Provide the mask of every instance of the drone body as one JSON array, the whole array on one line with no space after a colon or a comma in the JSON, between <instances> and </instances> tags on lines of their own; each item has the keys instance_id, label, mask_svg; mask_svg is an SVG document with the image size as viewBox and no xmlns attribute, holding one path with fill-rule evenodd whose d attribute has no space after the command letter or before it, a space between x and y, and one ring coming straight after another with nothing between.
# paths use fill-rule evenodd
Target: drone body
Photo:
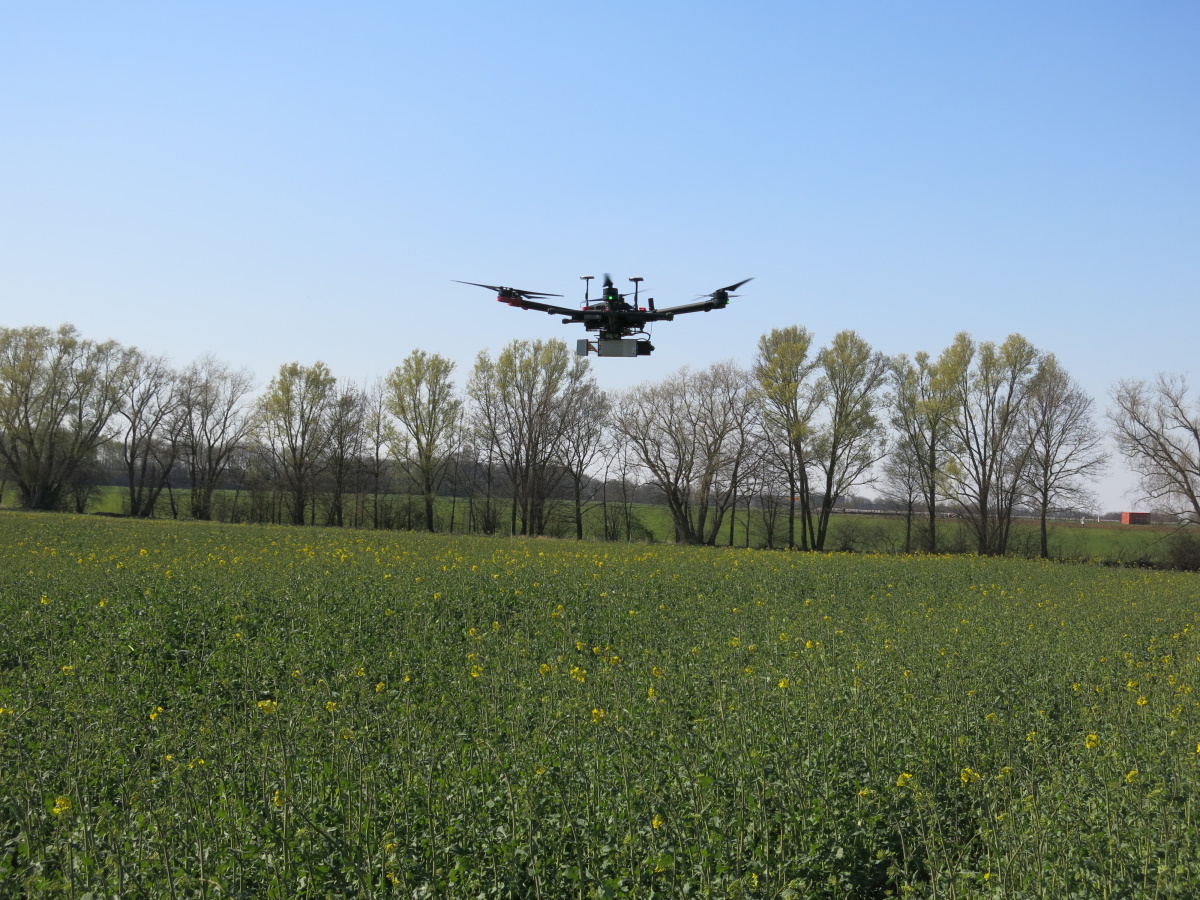
<instances>
[{"instance_id":1,"label":"drone body","mask_svg":"<svg viewBox=\"0 0 1200 900\"><path fill-rule=\"evenodd\" d=\"M596 341L584 339L577 342L577 355L584 356L593 351L602 357L632 357L649 355L654 348L645 329L648 323L673 320L676 315L724 308L735 294L731 293L752 279L747 279L698 298L694 302L656 310L653 298L647 298L647 307L639 306L638 293L642 277L629 278L633 283L632 302L628 302L629 293L621 294L614 286L610 276L605 275L601 296L595 299L589 298L588 287L593 276L580 276L585 282L585 299L578 310L541 302L541 298L558 297L562 295L528 291L508 287L468 282L459 282L497 291L497 301L518 308L562 315L564 324L581 323L587 331L597 332Z\"/></svg>"}]
</instances>

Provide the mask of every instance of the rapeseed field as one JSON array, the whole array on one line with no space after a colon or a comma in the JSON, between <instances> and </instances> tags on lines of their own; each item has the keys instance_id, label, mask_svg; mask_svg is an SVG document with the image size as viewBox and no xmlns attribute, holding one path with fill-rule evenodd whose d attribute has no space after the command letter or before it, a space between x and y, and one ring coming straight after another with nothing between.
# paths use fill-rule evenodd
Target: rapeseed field
<instances>
[{"instance_id":1,"label":"rapeseed field","mask_svg":"<svg viewBox=\"0 0 1200 900\"><path fill-rule=\"evenodd\" d=\"M835 555L3 514L0 531L0 897L538 897L1200 897L1200 640L1198 575L973 557Z\"/></svg>"}]
</instances>

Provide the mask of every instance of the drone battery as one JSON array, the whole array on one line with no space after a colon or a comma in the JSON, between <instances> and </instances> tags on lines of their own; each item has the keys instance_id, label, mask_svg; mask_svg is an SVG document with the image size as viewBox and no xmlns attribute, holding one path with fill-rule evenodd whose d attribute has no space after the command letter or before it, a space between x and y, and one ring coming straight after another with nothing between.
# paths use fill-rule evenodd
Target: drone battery
<instances>
[{"instance_id":1,"label":"drone battery","mask_svg":"<svg viewBox=\"0 0 1200 900\"><path fill-rule=\"evenodd\" d=\"M598 340L597 345L598 357L634 357L638 355L638 340Z\"/></svg>"}]
</instances>

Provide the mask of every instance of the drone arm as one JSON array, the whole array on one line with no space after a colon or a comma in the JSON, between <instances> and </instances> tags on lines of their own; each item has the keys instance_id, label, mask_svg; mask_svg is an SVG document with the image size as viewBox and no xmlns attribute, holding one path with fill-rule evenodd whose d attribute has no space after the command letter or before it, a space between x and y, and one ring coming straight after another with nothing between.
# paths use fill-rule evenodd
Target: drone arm
<instances>
[{"instance_id":1,"label":"drone arm","mask_svg":"<svg viewBox=\"0 0 1200 900\"><path fill-rule=\"evenodd\" d=\"M549 314L557 314L571 316L578 316L580 312L565 307L561 307L529 300L522 298L497 298L499 301L511 306L523 309L545 312Z\"/></svg>"},{"instance_id":2,"label":"drone arm","mask_svg":"<svg viewBox=\"0 0 1200 900\"><path fill-rule=\"evenodd\" d=\"M668 314L672 315L699 312L707 312L716 309L721 309L728 305L728 300L707 299L703 301L675 306L657 310L658 314Z\"/></svg>"}]
</instances>

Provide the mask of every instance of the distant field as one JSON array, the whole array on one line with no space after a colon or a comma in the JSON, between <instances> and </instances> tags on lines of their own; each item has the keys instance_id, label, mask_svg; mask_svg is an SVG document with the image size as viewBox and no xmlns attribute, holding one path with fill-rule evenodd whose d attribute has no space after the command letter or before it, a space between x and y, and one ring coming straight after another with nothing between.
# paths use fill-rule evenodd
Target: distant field
<instances>
[{"instance_id":1,"label":"distant field","mask_svg":"<svg viewBox=\"0 0 1200 900\"><path fill-rule=\"evenodd\" d=\"M0 896L283 897L1175 897L1200 897L1200 575L1020 560L856 554L826 555L103 518L2 512L0 525Z\"/></svg>"},{"instance_id":2,"label":"distant field","mask_svg":"<svg viewBox=\"0 0 1200 900\"><path fill-rule=\"evenodd\" d=\"M1177 528L1164 526L1124 526L1119 523L1070 520L1051 523L1049 537L1051 557L1061 559L1135 562L1160 560ZM904 545L904 518L899 515L855 515L833 515L827 542L827 550L866 552L902 552ZM674 529L669 511L661 505L634 504L635 524L630 535L635 542L674 542ZM766 547L761 512L753 509L747 534L745 509L740 507L734 516L732 537L734 547ZM972 552L974 545L964 526L953 519L941 519L939 547L946 552ZM1011 552L1015 555L1038 556L1038 528L1037 521L1022 519L1015 523ZM90 513L119 515L123 512L124 490L105 486L87 507ZM573 510L563 502L552 524L551 536L574 538ZM603 540L603 519L599 504L590 504L585 514L585 537L595 540ZM459 498L454 513L455 533L468 533L468 501ZM439 530L447 531L451 520L451 500L441 497L438 507ZM407 520L399 516L401 523L411 522L416 529L423 525L420 501L413 498ZM176 509L181 519L187 516L188 491L174 491ZM509 520L506 503L501 500L498 533L508 534ZM729 546L731 534L728 516L716 541L719 546ZM164 496L158 506L159 518L171 517L170 499ZM786 543L785 523L781 519L775 545ZM217 492L229 509L233 503L233 492ZM237 506L243 516L248 506L244 492ZM14 491L10 488L3 500L15 504ZM393 498L398 508L403 509L408 498ZM1190 529L1191 533L1200 536L1200 529Z\"/></svg>"}]
</instances>

